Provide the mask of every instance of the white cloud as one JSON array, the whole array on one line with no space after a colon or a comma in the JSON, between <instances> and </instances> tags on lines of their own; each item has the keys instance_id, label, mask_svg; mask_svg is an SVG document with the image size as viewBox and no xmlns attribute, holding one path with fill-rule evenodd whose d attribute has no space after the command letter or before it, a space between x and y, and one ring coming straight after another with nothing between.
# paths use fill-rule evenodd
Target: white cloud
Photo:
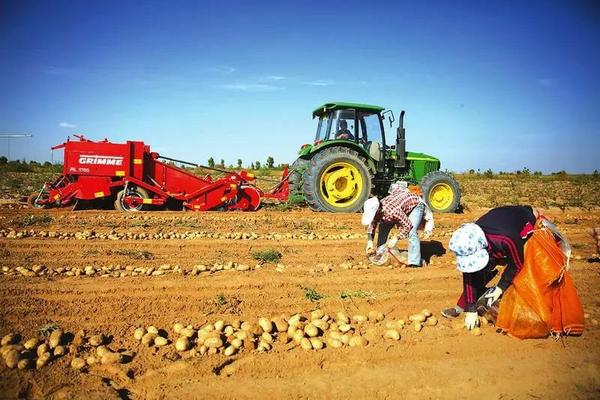
<instances>
[{"instance_id":1,"label":"white cloud","mask_svg":"<svg viewBox=\"0 0 600 400\"><path fill-rule=\"evenodd\" d=\"M287 79L285 76L275 75L271 75L264 78L267 80L278 81L279 81Z\"/></svg>"},{"instance_id":2,"label":"white cloud","mask_svg":"<svg viewBox=\"0 0 600 400\"><path fill-rule=\"evenodd\" d=\"M214 72L228 75L234 73L236 70L236 68L229 66L217 66L209 68L208 69L209 72Z\"/></svg>"},{"instance_id":3,"label":"white cloud","mask_svg":"<svg viewBox=\"0 0 600 400\"><path fill-rule=\"evenodd\" d=\"M60 122L58 125L59 127L64 128L72 129L77 128L77 125L66 122Z\"/></svg>"},{"instance_id":4,"label":"white cloud","mask_svg":"<svg viewBox=\"0 0 600 400\"><path fill-rule=\"evenodd\" d=\"M312 86L330 86L334 84L335 83L331 80L316 80L314 81L308 81L302 82L302 84Z\"/></svg>"},{"instance_id":5,"label":"white cloud","mask_svg":"<svg viewBox=\"0 0 600 400\"><path fill-rule=\"evenodd\" d=\"M234 83L232 84L227 84L215 86L218 88L231 90L250 91L268 91L281 90L285 88L267 84L259 83Z\"/></svg>"}]
</instances>

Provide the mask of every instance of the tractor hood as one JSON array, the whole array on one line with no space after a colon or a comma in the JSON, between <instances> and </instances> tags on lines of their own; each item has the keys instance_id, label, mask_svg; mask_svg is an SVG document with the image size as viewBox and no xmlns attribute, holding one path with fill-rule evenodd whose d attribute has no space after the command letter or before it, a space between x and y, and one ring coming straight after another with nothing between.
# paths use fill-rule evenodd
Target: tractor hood
<instances>
[{"instance_id":1,"label":"tractor hood","mask_svg":"<svg viewBox=\"0 0 600 400\"><path fill-rule=\"evenodd\" d=\"M439 162L439 159L433 156L424 153L410 152L411 151L407 152L407 160L420 161L428 161Z\"/></svg>"}]
</instances>

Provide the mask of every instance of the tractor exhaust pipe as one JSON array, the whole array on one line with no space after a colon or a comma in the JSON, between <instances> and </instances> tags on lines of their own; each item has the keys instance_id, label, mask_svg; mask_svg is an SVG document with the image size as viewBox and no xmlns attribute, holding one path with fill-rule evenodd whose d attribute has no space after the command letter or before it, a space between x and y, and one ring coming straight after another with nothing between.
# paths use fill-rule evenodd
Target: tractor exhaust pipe
<instances>
[{"instance_id":1,"label":"tractor exhaust pipe","mask_svg":"<svg viewBox=\"0 0 600 400\"><path fill-rule=\"evenodd\" d=\"M395 163L395 168L406 168L406 150L405 129L403 125L403 119L406 111L402 110L399 116L399 125L397 129L396 147L397 157Z\"/></svg>"}]
</instances>

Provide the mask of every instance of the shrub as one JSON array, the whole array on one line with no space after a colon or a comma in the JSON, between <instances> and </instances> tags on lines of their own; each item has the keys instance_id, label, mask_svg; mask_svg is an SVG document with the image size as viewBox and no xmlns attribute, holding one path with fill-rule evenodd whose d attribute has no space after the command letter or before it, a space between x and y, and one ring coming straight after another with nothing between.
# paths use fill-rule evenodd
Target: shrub
<instances>
[{"instance_id":1,"label":"shrub","mask_svg":"<svg viewBox=\"0 0 600 400\"><path fill-rule=\"evenodd\" d=\"M304 292L304 295L306 299L312 302L316 302L320 300L325 298L326 296L322 294L317 292L316 289L307 287L301 287Z\"/></svg>"},{"instance_id":2,"label":"shrub","mask_svg":"<svg viewBox=\"0 0 600 400\"><path fill-rule=\"evenodd\" d=\"M257 260L264 263L276 263L281 260L282 254L278 251L274 249L264 249L266 250L261 250L253 252L252 256Z\"/></svg>"}]
</instances>

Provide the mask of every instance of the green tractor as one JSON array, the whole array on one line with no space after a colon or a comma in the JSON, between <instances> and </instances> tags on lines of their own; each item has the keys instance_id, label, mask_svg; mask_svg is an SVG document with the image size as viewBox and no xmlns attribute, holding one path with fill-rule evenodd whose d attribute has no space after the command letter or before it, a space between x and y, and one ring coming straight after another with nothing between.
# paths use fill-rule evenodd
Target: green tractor
<instances>
[{"instance_id":1,"label":"green tractor","mask_svg":"<svg viewBox=\"0 0 600 400\"><path fill-rule=\"evenodd\" d=\"M370 194L384 196L393 182L402 180L420 186L425 200L434 212L455 212L460 204L460 187L452 176L440 170L440 159L421 153L405 152L405 130L403 126L404 111L400 112L395 144L386 144L384 130L384 121L388 120L391 127L395 119L392 111L378 106L341 102L325 103L313 111L313 118L318 117L318 126L314 144L304 144L299 151L299 158L292 164L289 179L292 198L297 199L302 197L311 209L318 211L339 212L355 212L360 210Z\"/></svg>"}]
</instances>

